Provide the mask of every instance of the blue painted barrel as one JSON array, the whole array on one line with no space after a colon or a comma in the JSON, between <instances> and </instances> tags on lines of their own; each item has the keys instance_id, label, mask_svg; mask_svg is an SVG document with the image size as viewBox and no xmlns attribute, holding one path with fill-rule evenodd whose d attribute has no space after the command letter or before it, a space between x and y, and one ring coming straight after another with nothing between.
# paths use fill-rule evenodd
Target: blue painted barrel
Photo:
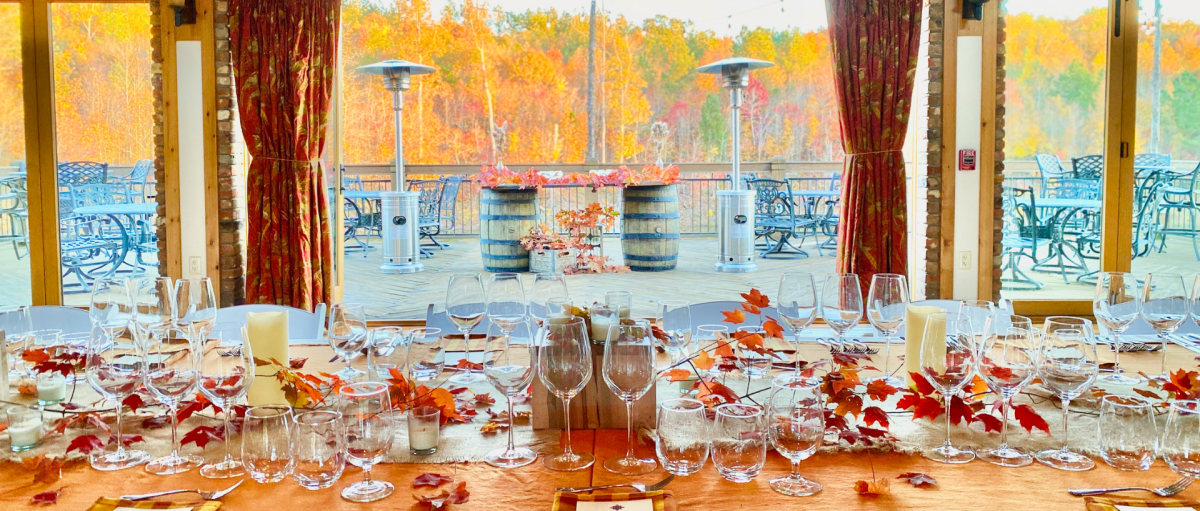
<instances>
[{"instance_id":1,"label":"blue painted barrel","mask_svg":"<svg viewBox=\"0 0 1200 511\"><path fill-rule=\"evenodd\" d=\"M491 272L523 272L529 270L529 252L520 245L519 239L529 234L530 230L538 224L540 217L538 212L537 190L504 190L483 188L480 201L480 232L482 257L485 270Z\"/></svg>"},{"instance_id":2,"label":"blue painted barrel","mask_svg":"<svg viewBox=\"0 0 1200 511\"><path fill-rule=\"evenodd\" d=\"M623 189L622 240L622 250L625 264L633 271L664 271L677 268L680 234L680 219L678 193L675 185L657 185L653 186L630 186Z\"/></svg>"}]
</instances>

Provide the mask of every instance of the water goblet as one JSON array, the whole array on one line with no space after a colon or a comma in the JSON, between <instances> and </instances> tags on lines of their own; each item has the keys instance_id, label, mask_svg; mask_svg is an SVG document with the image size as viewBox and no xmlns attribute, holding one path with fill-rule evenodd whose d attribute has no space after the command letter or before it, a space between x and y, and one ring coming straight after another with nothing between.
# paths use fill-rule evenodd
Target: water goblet
<instances>
[{"instance_id":1,"label":"water goblet","mask_svg":"<svg viewBox=\"0 0 1200 511\"><path fill-rule=\"evenodd\" d=\"M292 476L294 481L305 489L312 490L327 488L333 485L341 476L346 464L346 438L342 413L332 410L311 410L297 413L294 418L293 438L292 442L295 464Z\"/></svg>"},{"instance_id":2,"label":"water goblet","mask_svg":"<svg viewBox=\"0 0 1200 511\"><path fill-rule=\"evenodd\" d=\"M507 446L490 452L485 455L484 461L493 466L504 468L513 468L527 465L536 460L537 454L527 447L516 448L514 441L514 418L513 403L517 396L529 386L534 376L536 368L534 362L536 355L534 337L527 322L523 322L508 332L490 332L484 348L484 373L494 388L506 396L509 421ZM500 331L499 325L494 323L493 328Z\"/></svg>"},{"instance_id":3,"label":"water goblet","mask_svg":"<svg viewBox=\"0 0 1200 511\"><path fill-rule=\"evenodd\" d=\"M175 282L175 324L184 332L195 337L202 342L208 338L208 333L216 322L216 301L211 281L208 277L180 279Z\"/></svg>"},{"instance_id":4,"label":"water goblet","mask_svg":"<svg viewBox=\"0 0 1200 511\"><path fill-rule=\"evenodd\" d=\"M565 449L560 455L543 457L543 464L551 470L566 471L581 470L591 466L595 460L593 454L573 452L570 440L570 401L585 387L592 376L592 356L586 327L583 318L578 317L552 319L547 321L547 334L538 342L536 358L538 376L549 392L562 400L566 438Z\"/></svg>"},{"instance_id":5,"label":"water goblet","mask_svg":"<svg viewBox=\"0 0 1200 511\"><path fill-rule=\"evenodd\" d=\"M975 365L974 333L969 316L959 313L934 313L928 317L920 350L919 371L943 397L945 410L950 410L952 397L973 377ZM946 413L947 429L946 441L940 446L923 452L924 456L932 460L950 464L967 463L976 457L972 450L954 446L951 441L951 414Z\"/></svg>"},{"instance_id":6,"label":"water goblet","mask_svg":"<svg viewBox=\"0 0 1200 511\"><path fill-rule=\"evenodd\" d=\"M792 496L810 496L822 490L822 484L804 478L799 471L800 462L814 454L823 441L825 431L824 412L824 400L821 393L819 380L792 374L776 377L773 381L767 409L768 432L775 450L791 462L791 472L790 476L773 479L769 483L776 492Z\"/></svg>"},{"instance_id":7,"label":"water goblet","mask_svg":"<svg viewBox=\"0 0 1200 511\"><path fill-rule=\"evenodd\" d=\"M660 300L656 308L656 321L665 336L659 340L664 350L669 354L672 366L681 360L691 340L691 315L689 302L684 300Z\"/></svg>"},{"instance_id":8,"label":"water goblet","mask_svg":"<svg viewBox=\"0 0 1200 511\"><path fill-rule=\"evenodd\" d=\"M343 403L341 411L347 440L347 453L350 463L363 468L363 480L352 484L340 493L345 500L353 502L373 502L391 495L395 488L391 483L371 479L371 466L381 462L391 448L394 434L394 422L387 385L376 382L360 382L344 386L338 391Z\"/></svg>"},{"instance_id":9,"label":"water goblet","mask_svg":"<svg viewBox=\"0 0 1200 511\"><path fill-rule=\"evenodd\" d=\"M1034 456L1038 461L1052 467L1070 471L1090 470L1095 464L1088 456L1068 450L1070 402L1092 386L1098 375L1098 363L1091 322L1085 319L1066 317L1048 317L1045 323L1039 354L1038 376L1046 389L1056 394L1062 402L1063 416L1062 449L1047 449L1039 452Z\"/></svg>"},{"instance_id":10,"label":"water goblet","mask_svg":"<svg viewBox=\"0 0 1200 511\"><path fill-rule=\"evenodd\" d=\"M708 458L709 450L708 420L706 416L706 406L700 401L693 399L671 399L659 403L656 429L658 440L656 444L656 453L659 461L667 472L679 476L688 476L699 472Z\"/></svg>"},{"instance_id":11,"label":"water goblet","mask_svg":"<svg viewBox=\"0 0 1200 511\"><path fill-rule=\"evenodd\" d=\"M289 406L256 406L248 409L245 415L242 431L242 462L251 479L259 483L272 483L281 481L292 474L296 463L292 453L292 412Z\"/></svg>"},{"instance_id":12,"label":"water goblet","mask_svg":"<svg viewBox=\"0 0 1200 511\"><path fill-rule=\"evenodd\" d=\"M244 341L247 337L244 324L228 322L224 323L213 323L210 328L193 322L190 336L199 339L209 339L203 343L215 343L214 349L204 349L200 355L199 391L207 398L223 410L223 437L225 441L225 455L221 461L204 465L199 471L203 477L220 479L240 476L246 474L241 461L233 456L231 443L232 433L231 419L234 404L246 394L254 379L255 367L251 344ZM209 330L206 334L201 331L205 329Z\"/></svg>"},{"instance_id":13,"label":"water goblet","mask_svg":"<svg viewBox=\"0 0 1200 511\"><path fill-rule=\"evenodd\" d=\"M768 438L768 434L764 418L764 410L761 406L745 404L722 404L715 409L716 417L712 430L711 445L711 455L720 475L727 480L737 483L744 483L753 480L761 471L765 463Z\"/></svg>"},{"instance_id":14,"label":"water goblet","mask_svg":"<svg viewBox=\"0 0 1200 511\"><path fill-rule=\"evenodd\" d=\"M482 322L487 312L486 306L487 302L485 295L481 277L478 273L456 273L451 276L447 289L446 312L448 319L457 326L464 339L466 361L471 362L470 332ZM458 372L451 377L449 381L461 385L481 382L486 379L482 374L474 372L468 368Z\"/></svg>"},{"instance_id":15,"label":"water goblet","mask_svg":"<svg viewBox=\"0 0 1200 511\"><path fill-rule=\"evenodd\" d=\"M643 320L627 320L609 330L602 363L603 379L610 390L626 404L627 418L627 451L624 457L607 459L603 465L605 469L618 474L629 476L641 475L653 471L657 465L652 458L638 458L634 450L635 440L632 416L634 403L643 397L653 387L656 374L655 367L655 344L649 321Z\"/></svg>"},{"instance_id":16,"label":"water goblet","mask_svg":"<svg viewBox=\"0 0 1200 511\"><path fill-rule=\"evenodd\" d=\"M353 360L362 354L363 349L368 347L370 338L363 306L355 303L340 303L333 305L330 309L326 334L330 345L339 358L345 361L346 366L334 374L343 381L348 382L356 380L368 374L352 366Z\"/></svg>"},{"instance_id":17,"label":"water goblet","mask_svg":"<svg viewBox=\"0 0 1200 511\"><path fill-rule=\"evenodd\" d=\"M857 325L863 314L863 307L860 282L856 274L828 274L824 282L821 298L821 315L825 322L837 334L836 345L836 351L845 351L847 332Z\"/></svg>"},{"instance_id":18,"label":"water goblet","mask_svg":"<svg viewBox=\"0 0 1200 511\"><path fill-rule=\"evenodd\" d=\"M986 338L979 352L978 371L990 389L1000 397L1002 418L1000 445L996 448L977 451L977 456L984 461L1006 467L1026 466L1032 463L1032 456L1008 446L1008 416L1013 400L1036 375L1039 339L1029 318L1019 316L990 316L987 321L996 322L1002 317L1004 326L985 328L996 333Z\"/></svg>"},{"instance_id":19,"label":"water goblet","mask_svg":"<svg viewBox=\"0 0 1200 511\"><path fill-rule=\"evenodd\" d=\"M181 400L195 392L199 380L200 342L191 336L184 336L183 344L175 343L170 337L171 327L167 324L146 328L145 332L148 337L144 342L146 353L146 373L143 384L159 401L167 407L171 418L171 428L172 449L170 455L153 460L146 465L147 472L161 476L186 472L203 464L203 457L198 455L181 455L178 434L178 406Z\"/></svg>"},{"instance_id":20,"label":"water goblet","mask_svg":"<svg viewBox=\"0 0 1200 511\"><path fill-rule=\"evenodd\" d=\"M776 301L776 308L778 316L791 331L797 351L795 371L798 375L801 368L802 359L799 355L800 335L816 318L818 309L818 298L813 275L806 272L786 272L781 276L780 289Z\"/></svg>"},{"instance_id":21,"label":"water goblet","mask_svg":"<svg viewBox=\"0 0 1200 511\"><path fill-rule=\"evenodd\" d=\"M535 319L540 328L548 316L547 300L552 297L568 297L569 295L564 274L556 272L551 273L536 273L528 297L528 307L529 315Z\"/></svg>"},{"instance_id":22,"label":"water goblet","mask_svg":"<svg viewBox=\"0 0 1200 511\"><path fill-rule=\"evenodd\" d=\"M1133 377L1125 375L1120 365L1121 340L1120 336L1129 328L1138 317L1141 311L1141 297L1136 279L1132 274L1117 272L1101 272L1098 277L1093 299L1093 313L1097 323L1111 332L1113 336L1112 346L1114 362L1112 371L1103 373L1098 380L1110 383L1125 385L1134 385L1143 381L1140 377Z\"/></svg>"},{"instance_id":23,"label":"water goblet","mask_svg":"<svg viewBox=\"0 0 1200 511\"><path fill-rule=\"evenodd\" d=\"M1170 377L1166 363L1170 335L1174 333L1188 316L1189 312L1188 296L1185 290L1182 276L1177 274L1151 274L1147 273L1143 288L1141 316L1158 334L1162 348L1161 372L1158 378L1169 381Z\"/></svg>"},{"instance_id":24,"label":"water goblet","mask_svg":"<svg viewBox=\"0 0 1200 511\"><path fill-rule=\"evenodd\" d=\"M868 294L867 307L868 320L880 334L885 336L884 364L882 377L875 378L899 389L904 386L904 379L890 374L890 348L892 336L898 333L903 324L909 299L909 294L905 275L882 273L873 276Z\"/></svg>"},{"instance_id":25,"label":"water goblet","mask_svg":"<svg viewBox=\"0 0 1200 511\"><path fill-rule=\"evenodd\" d=\"M390 378L394 378L394 374L404 375L407 368L407 349L409 340L401 327L393 326L372 328L370 334L371 339L370 344L368 362L369 379L373 381L385 381Z\"/></svg>"},{"instance_id":26,"label":"water goblet","mask_svg":"<svg viewBox=\"0 0 1200 511\"><path fill-rule=\"evenodd\" d=\"M116 411L115 432L116 450L112 452L93 453L90 457L91 466L97 470L106 471L125 469L139 465L148 461L150 456L146 451L126 448L122 417L123 400L135 392L144 379L145 363L143 346L129 336L106 338L94 338L89 344L87 355L87 367L86 372L89 384L104 398L115 403ZM123 330L110 322L104 328L109 331ZM124 321L129 321L127 314Z\"/></svg>"}]
</instances>

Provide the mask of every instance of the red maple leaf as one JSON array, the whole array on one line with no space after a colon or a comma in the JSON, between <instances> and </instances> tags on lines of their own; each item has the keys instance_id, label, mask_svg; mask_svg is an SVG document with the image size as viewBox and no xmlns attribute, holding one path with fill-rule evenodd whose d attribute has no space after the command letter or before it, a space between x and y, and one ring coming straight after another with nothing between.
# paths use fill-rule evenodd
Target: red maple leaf
<instances>
[{"instance_id":1,"label":"red maple leaf","mask_svg":"<svg viewBox=\"0 0 1200 511\"><path fill-rule=\"evenodd\" d=\"M82 435L71 440L66 450L67 453L77 450L86 455L98 450L103 451L106 444L97 435Z\"/></svg>"},{"instance_id":2,"label":"red maple leaf","mask_svg":"<svg viewBox=\"0 0 1200 511\"><path fill-rule=\"evenodd\" d=\"M131 412L136 413L138 409L146 405L146 404L139 394L133 393L122 400L121 404L130 408Z\"/></svg>"},{"instance_id":3,"label":"red maple leaf","mask_svg":"<svg viewBox=\"0 0 1200 511\"><path fill-rule=\"evenodd\" d=\"M958 424L960 423L964 425L968 424L973 421L975 414L971 407L958 395L954 395L950 401L951 422Z\"/></svg>"},{"instance_id":4,"label":"red maple leaf","mask_svg":"<svg viewBox=\"0 0 1200 511\"><path fill-rule=\"evenodd\" d=\"M43 492L34 495L31 500L31 504L38 505L53 505L57 504L57 500L65 488L65 486L55 490Z\"/></svg>"},{"instance_id":5,"label":"red maple leaf","mask_svg":"<svg viewBox=\"0 0 1200 511\"><path fill-rule=\"evenodd\" d=\"M851 368L858 367L859 361L869 359L867 355L848 353L836 353L831 357L834 363L840 366Z\"/></svg>"},{"instance_id":6,"label":"red maple leaf","mask_svg":"<svg viewBox=\"0 0 1200 511\"><path fill-rule=\"evenodd\" d=\"M942 404L939 400L929 397L922 397L916 406L915 405L913 420L919 419L923 417L927 417L932 421L937 419L944 411Z\"/></svg>"},{"instance_id":7,"label":"red maple leaf","mask_svg":"<svg viewBox=\"0 0 1200 511\"><path fill-rule=\"evenodd\" d=\"M883 438L887 436L887 431L884 429L871 428L859 425L857 428L860 434L861 434L865 437L874 438Z\"/></svg>"},{"instance_id":8,"label":"red maple leaf","mask_svg":"<svg viewBox=\"0 0 1200 511\"><path fill-rule=\"evenodd\" d=\"M464 358L465 359L460 359L456 366L456 368L460 370L481 371L484 369L483 365L479 363L473 363Z\"/></svg>"},{"instance_id":9,"label":"red maple leaf","mask_svg":"<svg viewBox=\"0 0 1200 511\"><path fill-rule=\"evenodd\" d=\"M25 349L21 357L23 361L33 365L37 365L49 361L51 357L44 349L34 348L36 349Z\"/></svg>"},{"instance_id":10,"label":"red maple leaf","mask_svg":"<svg viewBox=\"0 0 1200 511\"><path fill-rule=\"evenodd\" d=\"M740 296L744 299L746 303L759 307L768 307L770 303L769 298L761 293L757 288L752 288L749 293L741 293Z\"/></svg>"},{"instance_id":11,"label":"red maple leaf","mask_svg":"<svg viewBox=\"0 0 1200 511\"><path fill-rule=\"evenodd\" d=\"M223 432L212 426L197 426L183 435L181 441L181 445L185 445L189 443L193 443L199 448L204 449L210 441L223 441Z\"/></svg>"},{"instance_id":12,"label":"red maple leaf","mask_svg":"<svg viewBox=\"0 0 1200 511\"><path fill-rule=\"evenodd\" d=\"M899 475L897 479L905 480L915 487L931 486L935 486L939 483L935 479L925 474L921 473L910 472Z\"/></svg>"},{"instance_id":13,"label":"red maple leaf","mask_svg":"<svg viewBox=\"0 0 1200 511\"><path fill-rule=\"evenodd\" d=\"M155 416L148 417L142 420L141 425L143 429L159 429L171 424L171 417L168 415L157 415Z\"/></svg>"},{"instance_id":14,"label":"red maple leaf","mask_svg":"<svg viewBox=\"0 0 1200 511\"><path fill-rule=\"evenodd\" d=\"M289 358L289 368L295 370L302 369L306 363L308 359L306 358Z\"/></svg>"},{"instance_id":15,"label":"red maple leaf","mask_svg":"<svg viewBox=\"0 0 1200 511\"><path fill-rule=\"evenodd\" d=\"M784 328L773 318L769 318L763 323L762 328L769 338L773 338L782 339L784 336Z\"/></svg>"},{"instance_id":16,"label":"red maple leaf","mask_svg":"<svg viewBox=\"0 0 1200 511\"><path fill-rule=\"evenodd\" d=\"M692 388L697 390L697 394L696 399L707 404L710 408L720 404L735 403L739 401L737 394L733 390L718 382L702 380L697 380Z\"/></svg>"},{"instance_id":17,"label":"red maple leaf","mask_svg":"<svg viewBox=\"0 0 1200 511\"><path fill-rule=\"evenodd\" d=\"M876 406L871 406L863 410L863 415L862 417L865 424L869 426L878 423L884 428L889 428L889 420L887 412L881 408Z\"/></svg>"},{"instance_id":18,"label":"red maple leaf","mask_svg":"<svg viewBox=\"0 0 1200 511\"><path fill-rule=\"evenodd\" d=\"M868 383L867 388L867 393L870 398L877 401L886 401L890 395L896 394L899 390L892 386L882 379L876 379Z\"/></svg>"},{"instance_id":19,"label":"red maple leaf","mask_svg":"<svg viewBox=\"0 0 1200 511\"><path fill-rule=\"evenodd\" d=\"M476 394L474 401L477 406L487 406L495 404L496 400L494 398L490 397L490 393L484 393L480 394Z\"/></svg>"},{"instance_id":20,"label":"red maple leaf","mask_svg":"<svg viewBox=\"0 0 1200 511\"><path fill-rule=\"evenodd\" d=\"M43 454L39 454L31 457L22 459L21 462L25 469L34 473L34 484L42 483L51 484L59 480L61 476L62 461L47 457Z\"/></svg>"},{"instance_id":21,"label":"red maple leaf","mask_svg":"<svg viewBox=\"0 0 1200 511\"><path fill-rule=\"evenodd\" d=\"M443 475L435 473L423 473L416 477L412 483L412 487L415 488L426 486L435 488L443 484L453 481L453 477Z\"/></svg>"},{"instance_id":22,"label":"red maple leaf","mask_svg":"<svg viewBox=\"0 0 1200 511\"><path fill-rule=\"evenodd\" d=\"M922 396L908 389L904 389L902 397L897 402L896 406L898 409L909 410L915 409L920 403Z\"/></svg>"},{"instance_id":23,"label":"red maple leaf","mask_svg":"<svg viewBox=\"0 0 1200 511\"><path fill-rule=\"evenodd\" d=\"M934 393L935 389L922 374L915 372L910 372L909 374L915 385L917 393L923 396L927 396Z\"/></svg>"},{"instance_id":24,"label":"red maple leaf","mask_svg":"<svg viewBox=\"0 0 1200 511\"><path fill-rule=\"evenodd\" d=\"M414 499L425 509L441 509L447 504L460 504L468 502L469 498L469 493L466 489L466 481L457 483L451 492L444 489L438 494L430 496L413 495Z\"/></svg>"},{"instance_id":25,"label":"red maple leaf","mask_svg":"<svg viewBox=\"0 0 1200 511\"><path fill-rule=\"evenodd\" d=\"M1002 428L1002 421L998 418L990 414L982 413L975 415L975 422L983 422L986 432L999 432Z\"/></svg>"},{"instance_id":26,"label":"red maple leaf","mask_svg":"<svg viewBox=\"0 0 1200 511\"><path fill-rule=\"evenodd\" d=\"M127 447L134 443L144 442L144 437L138 435L126 434L122 434L120 439L122 446ZM117 440L117 434L111 434L109 440L109 444L115 443Z\"/></svg>"},{"instance_id":27,"label":"red maple leaf","mask_svg":"<svg viewBox=\"0 0 1200 511\"><path fill-rule=\"evenodd\" d=\"M1019 424L1029 432L1036 428L1041 430L1049 434L1049 428L1047 423L1044 418L1040 417L1032 406L1025 404L1016 404L1012 405L1014 417L1018 420Z\"/></svg>"},{"instance_id":28,"label":"red maple leaf","mask_svg":"<svg viewBox=\"0 0 1200 511\"><path fill-rule=\"evenodd\" d=\"M761 315L761 309L754 305L747 303L742 303L741 306L744 312L757 315Z\"/></svg>"},{"instance_id":29,"label":"red maple leaf","mask_svg":"<svg viewBox=\"0 0 1200 511\"><path fill-rule=\"evenodd\" d=\"M721 311L725 318L721 321L734 324L740 324L745 322L745 314L740 310L735 310L731 311Z\"/></svg>"}]
</instances>

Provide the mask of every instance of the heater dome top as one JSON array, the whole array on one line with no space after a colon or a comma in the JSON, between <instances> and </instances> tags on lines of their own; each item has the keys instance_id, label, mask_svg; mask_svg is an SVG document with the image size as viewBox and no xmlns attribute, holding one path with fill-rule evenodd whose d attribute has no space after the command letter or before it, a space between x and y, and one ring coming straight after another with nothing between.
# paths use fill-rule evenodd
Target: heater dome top
<instances>
[{"instance_id":1,"label":"heater dome top","mask_svg":"<svg viewBox=\"0 0 1200 511\"><path fill-rule=\"evenodd\" d=\"M361 66L357 68L360 71L372 74L387 75L398 72L403 69L408 69L411 75L417 75L433 73L435 68L428 66L411 62L410 61L393 59L381 61L370 65Z\"/></svg>"},{"instance_id":2,"label":"heater dome top","mask_svg":"<svg viewBox=\"0 0 1200 511\"><path fill-rule=\"evenodd\" d=\"M752 70L770 67L774 66L774 63L766 61L742 57L728 58L697 68L697 72L711 74L721 74L726 66L745 66L746 69Z\"/></svg>"}]
</instances>

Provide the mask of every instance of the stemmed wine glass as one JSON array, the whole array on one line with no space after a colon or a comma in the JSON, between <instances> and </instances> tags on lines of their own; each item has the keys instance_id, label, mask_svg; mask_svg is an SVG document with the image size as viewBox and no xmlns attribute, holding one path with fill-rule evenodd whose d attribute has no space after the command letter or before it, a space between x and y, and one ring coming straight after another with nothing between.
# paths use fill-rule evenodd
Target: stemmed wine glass
<instances>
[{"instance_id":1,"label":"stemmed wine glass","mask_svg":"<svg viewBox=\"0 0 1200 511\"><path fill-rule=\"evenodd\" d=\"M487 290L486 314L490 322L496 324L504 335L508 335L517 325L525 321L527 313L527 308L523 286L520 280L520 274L514 273L499 273L493 275Z\"/></svg>"},{"instance_id":2,"label":"stemmed wine glass","mask_svg":"<svg viewBox=\"0 0 1200 511\"><path fill-rule=\"evenodd\" d=\"M538 327L542 326L548 315L546 302L548 298L559 296L564 297L569 297L568 289L565 280L565 276L561 273L536 273L534 280L528 296L528 308L529 314L535 321Z\"/></svg>"},{"instance_id":3,"label":"stemmed wine glass","mask_svg":"<svg viewBox=\"0 0 1200 511\"><path fill-rule=\"evenodd\" d=\"M86 370L87 380L94 390L106 399L115 402L116 412L115 431L116 451L91 455L90 460L91 466L97 470L108 471L124 469L139 465L149 460L149 455L146 451L126 449L121 420L124 399L134 393L143 380L145 369L144 351L140 343L131 337L103 337L93 336L88 342ZM111 331L124 330L115 327L110 316L106 315L105 330Z\"/></svg>"},{"instance_id":4,"label":"stemmed wine glass","mask_svg":"<svg viewBox=\"0 0 1200 511\"><path fill-rule=\"evenodd\" d=\"M240 460L234 457L230 440L232 435L231 418L235 402L246 394L255 376L255 364L250 343L245 341L247 337L244 324L236 323L213 323L207 335L202 337L200 332L205 326L193 323L191 335L202 343L214 341L216 345L211 349L204 349L200 356L199 391L220 408L223 416L223 436L226 453L220 462L207 464L201 467L200 473L203 477L220 479L240 476L246 473Z\"/></svg>"},{"instance_id":5,"label":"stemmed wine glass","mask_svg":"<svg viewBox=\"0 0 1200 511\"><path fill-rule=\"evenodd\" d=\"M1032 464L1032 457L1024 452L1009 447L1007 441L1008 415L1013 399L1036 376L1039 338L1028 317L1005 315L988 319L998 323L984 329L995 333L985 338L979 352L979 372L990 389L1001 397L1002 422L1000 443L999 447L978 451L977 455L982 460L1005 467L1018 467Z\"/></svg>"},{"instance_id":6,"label":"stemmed wine glass","mask_svg":"<svg viewBox=\"0 0 1200 511\"><path fill-rule=\"evenodd\" d=\"M657 306L656 322L666 336L660 341L665 351L669 354L672 366L682 359L691 341L691 315L689 302L685 300L660 300Z\"/></svg>"},{"instance_id":7,"label":"stemmed wine glass","mask_svg":"<svg viewBox=\"0 0 1200 511\"><path fill-rule=\"evenodd\" d=\"M570 438L570 402L586 385L592 376L592 355L584 319L580 317L553 318L547 321L547 333L539 342L536 356L539 378L549 391L562 400L567 441L564 452L556 456L543 457L543 464L549 469L563 471L583 470L595 462L593 454L572 452Z\"/></svg>"},{"instance_id":8,"label":"stemmed wine glass","mask_svg":"<svg viewBox=\"0 0 1200 511\"><path fill-rule=\"evenodd\" d=\"M508 332L489 337L486 341L484 352L484 373L494 388L506 396L509 421L507 447L491 451L485 455L484 461L493 466L504 468L513 468L527 465L536 460L537 454L526 447L516 448L514 441L514 420L513 403L517 395L524 391L532 381L535 371L534 359L536 355L534 337L528 326L528 322L524 322ZM494 323L496 329L500 328L498 323Z\"/></svg>"},{"instance_id":9,"label":"stemmed wine glass","mask_svg":"<svg viewBox=\"0 0 1200 511\"><path fill-rule=\"evenodd\" d=\"M1182 324L1189 314L1188 295L1185 289L1182 276L1177 274L1147 274L1145 278L1141 316L1158 334L1162 346L1161 369L1160 379L1170 380L1166 364L1169 335L1173 334Z\"/></svg>"},{"instance_id":10,"label":"stemmed wine glass","mask_svg":"<svg viewBox=\"0 0 1200 511\"><path fill-rule=\"evenodd\" d=\"M202 343L207 339L208 334L216 320L216 302L211 280L205 277L199 278L178 279L175 284L175 322L182 332L189 335L193 335Z\"/></svg>"},{"instance_id":11,"label":"stemmed wine glass","mask_svg":"<svg viewBox=\"0 0 1200 511\"><path fill-rule=\"evenodd\" d=\"M168 328L161 333L168 334L172 331L168 327L173 326L176 314L174 292L171 279L167 277L141 277L131 280L132 304L132 325L135 329L136 335L144 342L150 340L154 333L150 330Z\"/></svg>"},{"instance_id":12,"label":"stemmed wine glass","mask_svg":"<svg viewBox=\"0 0 1200 511\"><path fill-rule=\"evenodd\" d=\"M823 441L825 429L824 418L824 401L820 389L820 381L794 374L777 376L773 381L767 409L768 432L776 451L791 461L792 470L790 476L773 479L769 482L773 489L783 494L793 496L810 496L822 490L820 483L806 479L799 472L800 462L814 454Z\"/></svg>"},{"instance_id":13,"label":"stemmed wine glass","mask_svg":"<svg viewBox=\"0 0 1200 511\"><path fill-rule=\"evenodd\" d=\"M133 311L133 294L127 278L98 279L94 282L90 302L89 314L93 324L100 326L115 341L125 333L131 322Z\"/></svg>"},{"instance_id":14,"label":"stemmed wine glass","mask_svg":"<svg viewBox=\"0 0 1200 511\"><path fill-rule=\"evenodd\" d=\"M362 377L368 373L352 366L353 360L363 353L363 348L368 346L370 338L363 306L355 303L341 303L333 305L330 309L326 333L329 343L337 355L345 361L346 367L334 373L343 381L350 382Z\"/></svg>"},{"instance_id":15,"label":"stemmed wine glass","mask_svg":"<svg viewBox=\"0 0 1200 511\"><path fill-rule=\"evenodd\" d=\"M1124 375L1120 363L1121 342L1120 335L1126 331L1138 317L1141 311L1141 297L1136 280L1132 274L1117 272L1101 272L1098 278L1093 301L1093 312L1098 324L1109 330L1113 336L1114 367L1112 372L1100 376L1098 380L1116 384L1133 385L1140 383L1142 379Z\"/></svg>"},{"instance_id":16,"label":"stemmed wine glass","mask_svg":"<svg viewBox=\"0 0 1200 511\"><path fill-rule=\"evenodd\" d=\"M602 363L603 379L611 391L625 402L627 413L627 452L624 458L609 458L603 465L605 469L621 475L632 476L649 473L658 466L653 458L638 458L634 451L635 442L632 417L634 403L645 395L654 385L655 373L655 344L649 321L643 320L627 320L610 328Z\"/></svg>"},{"instance_id":17,"label":"stemmed wine glass","mask_svg":"<svg viewBox=\"0 0 1200 511\"><path fill-rule=\"evenodd\" d=\"M951 441L951 398L973 377L975 365L974 333L970 318L963 313L938 313L928 316L920 350L919 371L943 397L947 422L947 435L945 444L922 453L925 457L935 461L954 464L969 462L975 458L975 453L969 449L955 447Z\"/></svg>"},{"instance_id":18,"label":"stemmed wine glass","mask_svg":"<svg viewBox=\"0 0 1200 511\"><path fill-rule=\"evenodd\" d=\"M909 299L909 294L905 276L898 274L882 273L873 275L871 286L868 294L867 315L870 322L880 334L885 335L884 367L882 377L876 378L894 387L901 388L904 383L904 379L893 376L890 371L890 353L891 337L897 333L903 324Z\"/></svg>"},{"instance_id":19,"label":"stemmed wine glass","mask_svg":"<svg viewBox=\"0 0 1200 511\"><path fill-rule=\"evenodd\" d=\"M780 287L776 302L778 315L792 332L793 341L797 348L796 365L796 372L799 373L802 360L799 354L800 335L802 331L812 324L816 317L818 300L814 280L812 274L805 272L786 272L781 277Z\"/></svg>"},{"instance_id":20,"label":"stemmed wine glass","mask_svg":"<svg viewBox=\"0 0 1200 511\"><path fill-rule=\"evenodd\" d=\"M463 336L466 361L470 362L471 355L470 332L482 322L487 311L484 290L481 278L478 273L457 273L452 275L448 284L446 302L446 311L448 319L455 324ZM469 368L455 374L449 378L450 382L463 385L481 382L486 378L481 374L472 372Z\"/></svg>"},{"instance_id":21,"label":"stemmed wine glass","mask_svg":"<svg viewBox=\"0 0 1200 511\"><path fill-rule=\"evenodd\" d=\"M1039 352L1038 375L1046 389L1058 395L1062 403L1063 415L1063 443L1061 449L1048 449L1038 452L1035 457L1042 463L1055 468L1072 471L1090 470L1095 464L1088 456L1068 450L1069 420L1069 403L1092 386L1098 375L1098 363L1091 322L1085 319L1069 317L1048 317L1045 323L1041 345Z\"/></svg>"},{"instance_id":22,"label":"stemmed wine glass","mask_svg":"<svg viewBox=\"0 0 1200 511\"><path fill-rule=\"evenodd\" d=\"M170 339L171 324L154 324L146 328L138 328L145 336L141 341L145 348L146 371L144 385L160 402L168 407L171 419L172 447L170 455L152 461L145 467L148 472L159 475L175 474L185 472L202 465L204 461L203 456L193 455L184 456L179 453L181 447L177 433L178 425L177 408L180 401L195 391L198 382L201 341L185 335L181 347L176 340Z\"/></svg>"},{"instance_id":23,"label":"stemmed wine glass","mask_svg":"<svg viewBox=\"0 0 1200 511\"><path fill-rule=\"evenodd\" d=\"M836 347L837 351L845 351L846 341L845 337L847 332L857 325L863 314L863 307L860 284L857 274L828 274L824 282L821 300L821 311L822 317L826 323L837 334Z\"/></svg>"},{"instance_id":24,"label":"stemmed wine glass","mask_svg":"<svg viewBox=\"0 0 1200 511\"><path fill-rule=\"evenodd\" d=\"M374 464L380 463L391 449L394 433L394 422L387 385L379 382L362 382L343 386L338 392L343 401L342 412L347 441L347 453L350 463L363 468L363 481L357 482L343 489L341 496L350 502L373 502L393 494L394 485L385 481L371 480L371 469Z\"/></svg>"}]
</instances>

